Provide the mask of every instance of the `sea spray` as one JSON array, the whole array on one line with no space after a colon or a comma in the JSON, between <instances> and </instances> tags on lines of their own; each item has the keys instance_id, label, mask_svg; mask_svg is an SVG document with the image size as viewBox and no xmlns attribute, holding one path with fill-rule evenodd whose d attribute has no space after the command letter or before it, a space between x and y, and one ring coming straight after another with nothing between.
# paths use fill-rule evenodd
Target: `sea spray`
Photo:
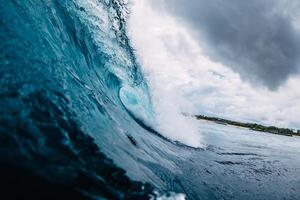
<instances>
[{"instance_id":1,"label":"sea spray","mask_svg":"<svg viewBox=\"0 0 300 200\"><path fill-rule=\"evenodd\" d=\"M193 107L184 97L184 92L178 87L177 83L181 84L185 80L177 81L179 73L184 80L185 73L178 72L177 69L181 70L183 68L176 68L176 64L168 61L168 56L165 50L165 46L158 41L160 27L155 26L155 15L145 8L149 6L146 1L133 1L131 8L132 12L129 18L129 28L128 30L132 45L136 52L137 58L140 64L150 89L150 93L155 115L157 126L159 133L172 140L180 142L193 147L203 147L204 145L203 139L197 127L197 123L194 119L181 114L192 112ZM146 13L146 19L150 19L149 23L144 23Z\"/></svg>"}]
</instances>

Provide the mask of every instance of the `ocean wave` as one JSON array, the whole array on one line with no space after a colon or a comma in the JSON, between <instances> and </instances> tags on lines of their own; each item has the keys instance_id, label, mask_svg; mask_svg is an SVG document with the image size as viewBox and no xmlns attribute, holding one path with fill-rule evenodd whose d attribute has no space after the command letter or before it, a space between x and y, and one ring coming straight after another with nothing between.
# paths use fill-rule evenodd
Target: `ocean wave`
<instances>
[{"instance_id":1,"label":"ocean wave","mask_svg":"<svg viewBox=\"0 0 300 200\"><path fill-rule=\"evenodd\" d=\"M29 195L33 198L44 198L51 192L54 198L70 197L74 199L103 197L111 199L145 199L156 196L151 185L129 180L124 170L118 167L114 163L107 155L114 159L124 154L118 145L128 145L131 141L122 133L131 131L133 126L141 128L131 116L128 110L132 113L149 113L143 116L135 115L139 119L153 121L152 111L147 85L139 68L125 32L125 20L128 13L125 2L116 0L106 1L88 0L58 1L8 1L0 6L1 20L1 29L0 34L2 42L1 46L0 91L0 111L1 164L2 183L8 182L6 195L11 198ZM120 137L123 144L113 145L115 139ZM41 192L32 192L37 186ZM15 189L20 189L20 193L13 193ZM22 178L26 182L19 182Z\"/></svg>"}]
</instances>

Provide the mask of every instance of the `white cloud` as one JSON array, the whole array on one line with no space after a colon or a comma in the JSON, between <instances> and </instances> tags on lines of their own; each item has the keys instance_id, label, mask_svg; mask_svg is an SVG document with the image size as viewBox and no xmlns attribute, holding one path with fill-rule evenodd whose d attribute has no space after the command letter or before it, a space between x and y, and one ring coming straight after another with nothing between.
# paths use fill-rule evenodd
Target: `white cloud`
<instances>
[{"instance_id":1,"label":"white cloud","mask_svg":"<svg viewBox=\"0 0 300 200\"><path fill-rule=\"evenodd\" d=\"M132 11L129 21L129 34L145 74L150 84L155 99L160 102L157 109L162 110L168 104L170 108L163 110L164 115L172 115L171 110L176 110L177 114L180 112L200 113L247 121L257 121L261 123L279 126L300 128L300 91L298 88L300 85L300 76L289 77L289 80L276 91L270 91L264 87L255 88L242 80L238 74L233 71L227 66L212 61L204 54L198 41L195 41L192 35L191 30L183 25L167 12L164 11L164 7L158 10L154 10L150 3L151 0L133 0ZM174 123L170 118L166 123Z\"/></svg>"}]
</instances>

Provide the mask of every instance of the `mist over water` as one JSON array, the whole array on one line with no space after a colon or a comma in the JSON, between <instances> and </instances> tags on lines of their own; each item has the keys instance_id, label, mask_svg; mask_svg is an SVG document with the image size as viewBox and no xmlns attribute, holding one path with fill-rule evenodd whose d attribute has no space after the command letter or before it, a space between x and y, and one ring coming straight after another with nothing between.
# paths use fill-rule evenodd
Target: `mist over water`
<instances>
[{"instance_id":1,"label":"mist over water","mask_svg":"<svg viewBox=\"0 0 300 200\"><path fill-rule=\"evenodd\" d=\"M144 1L133 1L130 8L131 12L128 21L128 31L131 42L137 56L137 59L141 66L142 70L149 85L151 97L156 116L159 132L163 135L172 140L181 142L194 147L203 147L203 139L197 126L197 122L191 117L183 114L186 113L192 113L195 109L191 103L184 97L184 90L182 90L182 85L188 84L189 78L189 73L185 70L183 65L176 60L172 61L172 57L166 49L167 47L160 40L160 31L164 31L169 28L170 35L175 25L171 19L166 18L158 19L155 14L149 7L149 2L142 0ZM162 20L163 24L159 24L159 20ZM158 24L162 26L156 26Z\"/></svg>"}]
</instances>

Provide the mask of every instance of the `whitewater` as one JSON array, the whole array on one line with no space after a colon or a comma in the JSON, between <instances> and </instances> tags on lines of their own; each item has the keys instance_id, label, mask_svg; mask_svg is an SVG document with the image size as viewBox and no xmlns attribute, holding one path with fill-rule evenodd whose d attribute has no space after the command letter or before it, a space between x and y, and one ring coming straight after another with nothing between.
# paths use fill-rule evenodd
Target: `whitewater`
<instances>
[{"instance_id":1,"label":"whitewater","mask_svg":"<svg viewBox=\"0 0 300 200\"><path fill-rule=\"evenodd\" d=\"M144 38L138 38L136 26L140 22L139 4L133 5L123 0L26 0L14 0L0 4L0 36L1 40L0 81L0 199L176 199L300 199L300 142L299 138L268 134L196 120L189 115L193 109L180 92L172 85L177 77L170 76L170 68L164 68L163 60L149 57L153 52L146 52L145 43L140 42Z\"/></svg>"}]
</instances>

